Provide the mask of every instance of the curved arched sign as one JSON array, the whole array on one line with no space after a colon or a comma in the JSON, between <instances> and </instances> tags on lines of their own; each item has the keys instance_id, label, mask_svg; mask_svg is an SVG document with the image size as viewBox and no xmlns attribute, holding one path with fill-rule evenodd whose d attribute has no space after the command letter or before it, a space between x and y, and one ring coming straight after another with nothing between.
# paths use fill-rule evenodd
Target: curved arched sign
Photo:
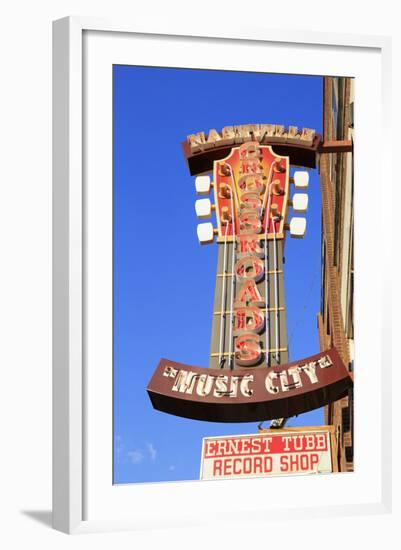
<instances>
[{"instance_id":1,"label":"curved arched sign","mask_svg":"<svg viewBox=\"0 0 401 550\"><path fill-rule=\"evenodd\" d=\"M336 349L332 348L302 360L269 368L215 369L194 367L165 359L161 360L147 388L148 393L155 409L178 416L200 420L218 422L251 422L297 415L325 405L346 395L353 382Z\"/></svg>"},{"instance_id":2,"label":"curved arched sign","mask_svg":"<svg viewBox=\"0 0 401 550\"><path fill-rule=\"evenodd\" d=\"M234 146L254 140L258 141L261 145L272 145L276 154L289 157L291 164L311 168L316 168L316 155L322 145L322 137L312 129L293 126L286 127L282 125L270 124L246 124L242 125L227 126L220 131L213 129L207 134L201 131L187 136L186 141L182 142L182 147L191 175L201 174L213 169L213 163L226 157Z\"/></svg>"}]
</instances>

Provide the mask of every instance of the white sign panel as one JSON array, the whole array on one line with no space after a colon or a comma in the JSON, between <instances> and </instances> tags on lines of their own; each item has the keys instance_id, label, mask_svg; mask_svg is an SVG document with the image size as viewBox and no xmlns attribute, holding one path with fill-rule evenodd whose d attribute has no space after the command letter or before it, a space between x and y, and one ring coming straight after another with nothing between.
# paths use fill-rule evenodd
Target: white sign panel
<instances>
[{"instance_id":1,"label":"white sign panel","mask_svg":"<svg viewBox=\"0 0 401 550\"><path fill-rule=\"evenodd\" d=\"M204 480L285 475L321 473L329 473L333 471L332 462L332 428L327 426L313 428L283 429L273 429L257 434L203 438L201 469L200 479Z\"/></svg>"}]
</instances>

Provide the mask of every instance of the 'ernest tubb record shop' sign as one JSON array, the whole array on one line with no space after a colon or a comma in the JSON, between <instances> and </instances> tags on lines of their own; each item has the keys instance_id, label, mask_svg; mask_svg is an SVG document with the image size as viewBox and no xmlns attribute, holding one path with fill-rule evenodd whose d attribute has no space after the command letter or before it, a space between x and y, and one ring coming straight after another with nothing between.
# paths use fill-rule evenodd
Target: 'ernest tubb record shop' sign
<instances>
[{"instance_id":1,"label":"'ernest tubb record shop' sign","mask_svg":"<svg viewBox=\"0 0 401 550\"><path fill-rule=\"evenodd\" d=\"M245 477L300 474L330 473L337 470L335 458L337 449L334 426L320 426L275 430L266 430L255 435L241 435L225 437L207 437L203 439L200 479L204 480L219 479L229 479Z\"/></svg>"},{"instance_id":2,"label":"'ernest tubb record shop' sign","mask_svg":"<svg viewBox=\"0 0 401 550\"><path fill-rule=\"evenodd\" d=\"M209 369L185 365L166 359L161 360L148 385L147 390L154 408L174 415L201 420L221 422L244 422L286 418L320 407L345 395L353 382L335 348L289 364L285 305L283 249L286 232L295 238L303 238L306 228L306 219L294 216L288 224L288 207L301 214L307 211L308 194L297 192L290 197L290 183L303 192L308 188L308 172L298 171L290 178L290 163L305 166L314 166L316 154L321 146L321 139L313 130L267 124L225 127L220 134L212 129L207 137L201 132L189 136L183 146L191 174L200 174L195 181L198 194L208 195L213 188L214 204L207 197L197 200L195 206L198 217L204 219L216 215L217 229L209 222L198 224L197 233L201 244L218 242L218 259ZM213 171L213 183L205 173Z\"/></svg>"}]
</instances>

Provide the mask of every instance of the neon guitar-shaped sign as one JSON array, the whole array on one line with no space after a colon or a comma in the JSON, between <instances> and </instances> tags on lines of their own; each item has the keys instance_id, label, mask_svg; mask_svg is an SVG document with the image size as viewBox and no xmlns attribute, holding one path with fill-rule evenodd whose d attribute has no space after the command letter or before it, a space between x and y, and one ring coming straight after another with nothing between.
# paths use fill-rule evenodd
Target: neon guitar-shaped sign
<instances>
[{"instance_id":1,"label":"neon guitar-shaped sign","mask_svg":"<svg viewBox=\"0 0 401 550\"><path fill-rule=\"evenodd\" d=\"M200 219L211 217L216 212L217 229L209 222L199 224L196 230L201 244L210 244L216 240L219 246L209 369L190 367L162 359L147 388L154 407L176 415L214 421L234 422L274 419L300 413L320 406L344 394L352 382L335 349L289 365L284 290L283 249L286 232L289 231L292 237L301 238L305 235L306 219L295 217L287 224L289 205L297 212L307 212L308 196L304 193L296 193L290 200L290 158L275 154L270 145L264 145L253 139L232 148L226 157L213 161L213 184L208 175L197 176L195 183L198 194L207 195L214 189L214 206L208 198L198 199L195 204L196 213ZM296 188L304 190L308 187L308 172L294 172L293 182Z\"/></svg>"},{"instance_id":2,"label":"neon guitar-shaped sign","mask_svg":"<svg viewBox=\"0 0 401 550\"><path fill-rule=\"evenodd\" d=\"M263 146L256 142L248 142L238 147L233 148L229 156L214 163L214 186L215 206L218 229L214 230L211 223L198 225L198 237L202 244L213 242L216 232L219 245L219 271L217 277L215 307L212 332L211 368L231 368L278 364L287 358L287 351L284 321L285 313L282 270L282 244L286 228L287 207L289 192L289 158L275 155L270 146ZM209 199L200 199L195 206L201 217L211 215L212 207ZM210 190L210 179L206 176L199 176L196 182L198 191L204 193ZM298 236L304 235L304 220L296 220ZM295 201L307 203L307 195L297 195Z\"/></svg>"}]
</instances>

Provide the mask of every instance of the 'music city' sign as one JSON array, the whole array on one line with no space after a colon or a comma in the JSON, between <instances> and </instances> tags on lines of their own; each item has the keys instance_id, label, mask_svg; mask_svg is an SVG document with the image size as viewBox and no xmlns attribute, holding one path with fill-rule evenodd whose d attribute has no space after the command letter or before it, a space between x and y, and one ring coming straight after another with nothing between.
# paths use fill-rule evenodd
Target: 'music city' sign
<instances>
[{"instance_id":1,"label":"'music city' sign","mask_svg":"<svg viewBox=\"0 0 401 550\"><path fill-rule=\"evenodd\" d=\"M200 479L204 480L298 474L329 473L333 471L332 453L335 456L335 449L334 426L321 426L310 428L291 428L280 430L271 430L254 435L227 436L221 437L208 437L203 440Z\"/></svg>"},{"instance_id":2,"label":"'music city' sign","mask_svg":"<svg viewBox=\"0 0 401 550\"><path fill-rule=\"evenodd\" d=\"M257 367L228 370L199 368L163 359L160 362L147 388L148 393L155 409L182 417L219 422L247 422L294 416L336 400L346 395L352 381L336 350L334 348L299 361L266 369Z\"/></svg>"}]
</instances>

